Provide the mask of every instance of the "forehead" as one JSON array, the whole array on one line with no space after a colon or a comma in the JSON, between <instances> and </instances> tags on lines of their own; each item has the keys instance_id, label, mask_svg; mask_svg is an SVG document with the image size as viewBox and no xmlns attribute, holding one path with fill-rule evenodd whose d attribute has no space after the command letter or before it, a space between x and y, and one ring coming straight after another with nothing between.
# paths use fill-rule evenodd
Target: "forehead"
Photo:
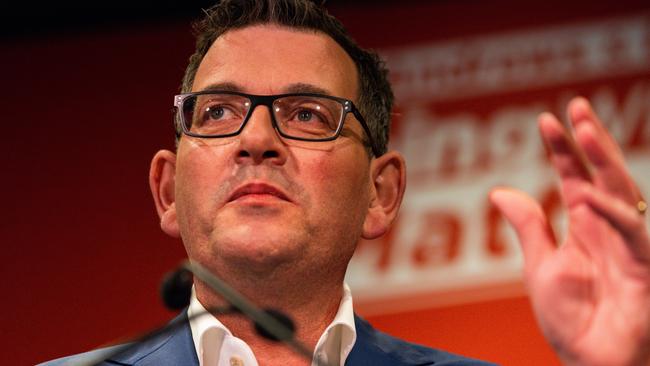
<instances>
[{"instance_id":1,"label":"forehead","mask_svg":"<svg viewBox=\"0 0 650 366\"><path fill-rule=\"evenodd\" d=\"M357 96L357 71L354 63L347 53L330 37L323 33L267 24L247 27L229 31L217 38L202 60L195 77L192 90L197 91L208 89L213 86L226 83L235 85L243 91L254 94L277 94L285 92L293 85L300 84L310 85L325 90L329 94L354 100Z\"/></svg>"}]
</instances>

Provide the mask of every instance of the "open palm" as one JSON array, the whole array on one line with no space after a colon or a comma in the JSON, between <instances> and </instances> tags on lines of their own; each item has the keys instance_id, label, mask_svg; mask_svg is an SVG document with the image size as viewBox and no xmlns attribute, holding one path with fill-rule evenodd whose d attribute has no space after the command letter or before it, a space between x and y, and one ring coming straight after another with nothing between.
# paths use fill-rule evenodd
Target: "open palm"
<instances>
[{"instance_id":1,"label":"open palm","mask_svg":"<svg viewBox=\"0 0 650 366\"><path fill-rule=\"evenodd\" d=\"M628 173L619 147L603 126L585 99L576 97L569 105L568 114L573 128L571 133L551 114L545 113L538 118L542 137L551 154L553 164L559 175L561 192L568 211L569 229L564 242L558 244L539 204L524 193L509 189L495 189L491 194L492 201L514 227L520 239L525 261L525 277L532 303L542 331L566 365L650 365L650 243L644 214L645 204L636 185Z\"/></svg>"}]
</instances>

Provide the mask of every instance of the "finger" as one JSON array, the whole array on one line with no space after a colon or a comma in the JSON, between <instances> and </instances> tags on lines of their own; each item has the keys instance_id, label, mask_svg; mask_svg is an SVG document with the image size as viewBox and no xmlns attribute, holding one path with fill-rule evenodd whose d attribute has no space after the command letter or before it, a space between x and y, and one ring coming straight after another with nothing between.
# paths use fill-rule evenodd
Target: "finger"
<instances>
[{"instance_id":1,"label":"finger","mask_svg":"<svg viewBox=\"0 0 650 366\"><path fill-rule=\"evenodd\" d=\"M616 141L596 114L593 109L589 101L583 97L577 97L570 100L567 110L569 119L574 129L575 129L584 124L588 124L593 126L597 130L597 134L602 138L607 150L620 160L624 160L622 152Z\"/></svg>"},{"instance_id":2,"label":"finger","mask_svg":"<svg viewBox=\"0 0 650 366\"><path fill-rule=\"evenodd\" d=\"M577 144L581 147L587 158L592 164L593 168L592 172L593 180L597 187L601 188L630 204L635 203L642 198L639 190L627 170L620 148L612 137L602 125L593 112L587 101L580 97L570 103L570 109L574 126ZM583 118L578 121L573 118Z\"/></svg>"},{"instance_id":3,"label":"finger","mask_svg":"<svg viewBox=\"0 0 650 366\"><path fill-rule=\"evenodd\" d=\"M541 207L536 201L526 194L522 192L510 189L502 188L495 188L490 193L490 200L498 209L515 230L521 245L527 273L534 273L547 256L553 253L556 247L555 239L546 217Z\"/></svg>"},{"instance_id":4,"label":"finger","mask_svg":"<svg viewBox=\"0 0 650 366\"><path fill-rule=\"evenodd\" d=\"M611 226L622 236L628 248L635 258L646 263L650 263L650 241L646 227L646 217L638 211L636 204L632 205L627 202L599 189L589 184L585 184L579 189L581 198L579 200L588 204L595 212L608 221Z\"/></svg>"},{"instance_id":5,"label":"finger","mask_svg":"<svg viewBox=\"0 0 650 366\"><path fill-rule=\"evenodd\" d=\"M590 181L591 178L585 158L582 153L576 146L566 129L556 117L549 113L542 113L538 119L538 124L541 136L551 155L551 161L561 180L563 185L573 180Z\"/></svg>"}]
</instances>

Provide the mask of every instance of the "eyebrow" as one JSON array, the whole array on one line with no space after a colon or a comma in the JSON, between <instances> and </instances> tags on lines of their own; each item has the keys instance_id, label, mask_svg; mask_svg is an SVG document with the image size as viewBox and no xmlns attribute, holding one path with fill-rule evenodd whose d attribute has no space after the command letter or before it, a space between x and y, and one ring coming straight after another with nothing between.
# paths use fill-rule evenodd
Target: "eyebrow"
<instances>
[{"instance_id":1,"label":"eyebrow","mask_svg":"<svg viewBox=\"0 0 650 366\"><path fill-rule=\"evenodd\" d=\"M296 84L291 84L283 90L286 93L308 93L321 94L330 96L333 95L329 91L325 89L311 84L303 83L294 83Z\"/></svg>"},{"instance_id":2,"label":"eyebrow","mask_svg":"<svg viewBox=\"0 0 650 366\"><path fill-rule=\"evenodd\" d=\"M211 84L200 90L200 92L221 91L238 92L242 92L243 88L241 88L238 84L231 82L221 82L217 83Z\"/></svg>"},{"instance_id":3,"label":"eyebrow","mask_svg":"<svg viewBox=\"0 0 650 366\"><path fill-rule=\"evenodd\" d=\"M299 93L308 93L321 94L331 96L333 94L326 89L311 84L305 83L294 83L287 86L282 89L282 94ZM201 90L201 92L218 91L239 92L243 92L244 88L237 84L232 82L221 82L217 83L211 84Z\"/></svg>"}]
</instances>

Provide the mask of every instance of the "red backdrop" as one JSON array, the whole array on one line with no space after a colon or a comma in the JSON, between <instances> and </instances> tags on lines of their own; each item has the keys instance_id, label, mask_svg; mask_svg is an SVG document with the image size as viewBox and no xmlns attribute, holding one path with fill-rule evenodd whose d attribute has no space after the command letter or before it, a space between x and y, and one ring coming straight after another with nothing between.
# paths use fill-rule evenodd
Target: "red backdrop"
<instances>
[{"instance_id":1,"label":"red backdrop","mask_svg":"<svg viewBox=\"0 0 650 366\"><path fill-rule=\"evenodd\" d=\"M29 364L89 349L162 323L174 315L159 305L158 286L161 276L185 257L181 243L166 237L158 228L158 219L150 199L147 178L149 160L159 148L173 148L170 106L193 46L189 23L164 23L81 33L3 40L3 93L0 103L3 130L1 187L6 202L2 221L3 244L0 291L4 296L0 337L5 351L0 356L2 364ZM583 5L556 1L533 6L519 2L438 1L395 4L339 6L333 9L361 44L375 49L506 30L631 13L648 6L641 1ZM395 314L375 315L368 319L382 329L410 340L507 365L558 364L536 327L526 298L517 297L478 303Z\"/></svg>"}]
</instances>

